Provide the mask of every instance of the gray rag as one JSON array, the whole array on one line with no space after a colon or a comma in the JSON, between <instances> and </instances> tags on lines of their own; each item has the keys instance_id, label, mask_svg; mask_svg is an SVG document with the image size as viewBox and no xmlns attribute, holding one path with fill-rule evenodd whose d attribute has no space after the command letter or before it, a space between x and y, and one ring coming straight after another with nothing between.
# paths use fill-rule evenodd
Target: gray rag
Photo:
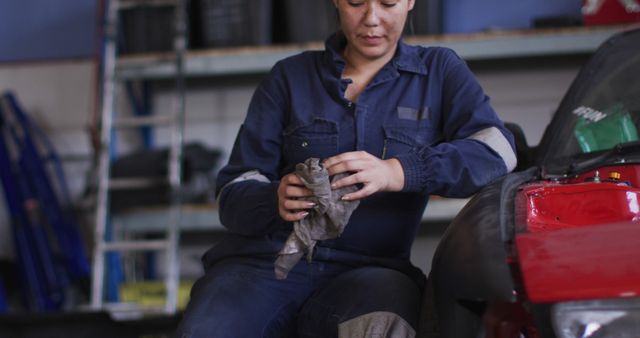
<instances>
[{"instance_id":1,"label":"gray rag","mask_svg":"<svg viewBox=\"0 0 640 338\"><path fill-rule=\"evenodd\" d=\"M307 188L313 192L313 196L302 198L316 204L309 211L309 215L302 220L294 222L294 229L281 249L275 262L275 275L277 279L285 279L288 273L302 257L307 252L307 261L311 261L313 251L316 241L337 238L343 231L352 213L359 204L359 201L345 201L341 199L343 195L359 190L356 186L346 186L332 191L330 184L348 175L347 173L335 175L330 182L328 172L320 163L319 158L309 158L303 163L297 164L295 173L300 178Z\"/></svg>"}]
</instances>

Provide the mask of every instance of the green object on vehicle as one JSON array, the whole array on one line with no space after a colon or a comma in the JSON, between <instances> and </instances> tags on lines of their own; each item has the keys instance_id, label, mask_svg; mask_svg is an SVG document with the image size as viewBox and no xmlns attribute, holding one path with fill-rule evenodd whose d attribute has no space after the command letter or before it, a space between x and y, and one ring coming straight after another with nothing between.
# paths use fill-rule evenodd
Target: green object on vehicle
<instances>
[{"instance_id":1,"label":"green object on vehicle","mask_svg":"<svg viewBox=\"0 0 640 338\"><path fill-rule=\"evenodd\" d=\"M579 117L574 130L575 135L583 153L591 152L610 149L618 144L639 140L638 131L629 113L620 105L616 105L609 110L610 113L605 117L597 121L591 121L583 117Z\"/></svg>"}]
</instances>

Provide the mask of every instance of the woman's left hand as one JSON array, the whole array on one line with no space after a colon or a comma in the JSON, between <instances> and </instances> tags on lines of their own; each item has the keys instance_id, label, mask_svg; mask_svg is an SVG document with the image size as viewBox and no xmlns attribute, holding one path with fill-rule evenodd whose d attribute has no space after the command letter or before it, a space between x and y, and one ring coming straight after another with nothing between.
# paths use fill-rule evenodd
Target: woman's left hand
<instances>
[{"instance_id":1,"label":"woman's left hand","mask_svg":"<svg viewBox=\"0 0 640 338\"><path fill-rule=\"evenodd\" d=\"M379 191L401 191L404 186L404 173L401 164L397 159L393 158L385 160L380 159L364 151L355 151L340 154L326 159L323 163L330 176L346 172L351 174L335 182L332 188L335 189L356 184L363 184L363 188L355 192L343 196L342 198L346 200L356 200L364 198L373 194Z\"/></svg>"}]
</instances>

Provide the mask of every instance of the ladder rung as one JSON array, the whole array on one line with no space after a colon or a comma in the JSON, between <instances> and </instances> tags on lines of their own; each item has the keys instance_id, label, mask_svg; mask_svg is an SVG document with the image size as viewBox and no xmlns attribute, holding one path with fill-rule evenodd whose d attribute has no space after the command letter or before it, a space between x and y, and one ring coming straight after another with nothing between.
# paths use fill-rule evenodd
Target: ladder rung
<instances>
[{"instance_id":1,"label":"ladder rung","mask_svg":"<svg viewBox=\"0 0 640 338\"><path fill-rule=\"evenodd\" d=\"M175 120L173 116L169 115L153 115L149 116L143 116L121 117L116 118L113 122L113 126L117 128L129 128L149 126L153 126L170 125Z\"/></svg>"},{"instance_id":2,"label":"ladder rung","mask_svg":"<svg viewBox=\"0 0 640 338\"><path fill-rule=\"evenodd\" d=\"M177 6L177 0L118 0L118 9L127 9L139 7L160 7Z\"/></svg>"},{"instance_id":3,"label":"ladder rung","mask_svg":"<svg viewBox=\"0 0 640 338\"><path fill-rule=\"evenodd\" d=\"M111 251L132 251L155 250L166 250L170 243L166 240L141 240L139 241L126 241L110 242L106 242L102 244L102 251L106 252Z\"/></svg>"},{"instance_id":4,"label":"ladder rung","mask_svg":"<svg viewBox=\"0 0 640 338\"><path fill-rule=\"evenodd\" d=\"M158 187L167 185L168 183L166 178L112 178L109 182L109 189L113 190L134 189L138 189L154 187Z\"/></svg>"}]
</instances>

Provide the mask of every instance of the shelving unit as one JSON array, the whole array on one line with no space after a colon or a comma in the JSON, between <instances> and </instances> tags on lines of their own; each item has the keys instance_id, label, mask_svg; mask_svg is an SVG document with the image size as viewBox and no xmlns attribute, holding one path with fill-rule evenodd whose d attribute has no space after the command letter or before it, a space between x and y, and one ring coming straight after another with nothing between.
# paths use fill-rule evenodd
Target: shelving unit
<instances>
[{"instance_id":1,"label":"shelving unit","mask_svg":"<svg viewBox=\"0 0 640 338\"><path fill-rule=\"evenodd\" d=\"M626 25L527 30L434 36L417 36L405 38L408 43L426 46L439 46L451 48L466 60L478 60L590 53L609 37L624 30L640 27L637 23L636 25ZM267 72L279 60L306 50L323 49L323 43L317 42L307 44L258 47L231 48L191 51L187 53L185 61L185 74L189 77L236 75ZM122 79L137 78L159 79L173 77L175 73L175 66L171 61L170 53L154 53L120 58L116 66L116 75Z\"/></svg>"}]
</instances>

